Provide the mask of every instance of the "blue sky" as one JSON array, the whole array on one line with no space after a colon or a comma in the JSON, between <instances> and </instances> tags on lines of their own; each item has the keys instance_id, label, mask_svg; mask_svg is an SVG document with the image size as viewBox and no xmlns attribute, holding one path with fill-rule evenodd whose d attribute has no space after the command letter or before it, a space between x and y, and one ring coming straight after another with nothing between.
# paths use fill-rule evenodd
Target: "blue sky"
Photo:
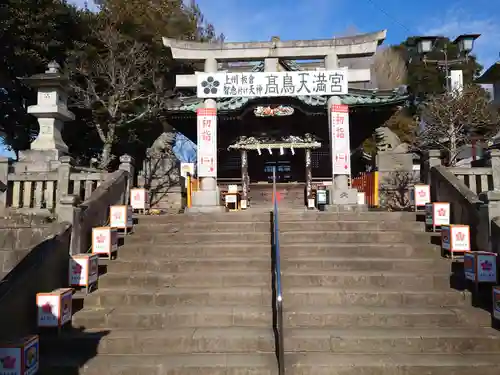
<instances>
[{"instance_id":1,"label":"blue sky","mask_svg":"<svg viewBox=\"0 0 500 375\"><path fill-rule=\"evenodd\" d=\"M477 41L475 52L482 64L488 66L497 60L500 49L500 5L498 0L420 0L416 2L408 2L399 0L225 0L197 0L205 16L216 26L217 31L224 33L229 41L269 40L271 36L278 36L283 40L328 38L344 34L351 29L361 32L369 32L384 29L388 30L387 44L398 43L410 35L444 35L453 38L463 33L479 33L483 36Z\"/></svg>"},{"instance_id":2,"label":"blue sky","mask_svg":"<svg viewBox=\"0 0 500 375\"><path fill-rule=\"evenodd\" d=\"M198 0L201 9L207 19L214 24L218 32L225 33L227 41L267 41L273 36L278 36L283 40L328 38L345 34L354 30L358 32L368 32L387 29L389 34L385 44L394 44L404 40L408 35L443 35L453 38L463 33L478 33L483 35L476 42L474 52L482 65L488 67L499 59L500 45L500 11L499 0L420 0L416 2L408 2L400 0L215 0ZM83 5L85 0L72 0L78 5Z\"/></svg>"}]
</instances>

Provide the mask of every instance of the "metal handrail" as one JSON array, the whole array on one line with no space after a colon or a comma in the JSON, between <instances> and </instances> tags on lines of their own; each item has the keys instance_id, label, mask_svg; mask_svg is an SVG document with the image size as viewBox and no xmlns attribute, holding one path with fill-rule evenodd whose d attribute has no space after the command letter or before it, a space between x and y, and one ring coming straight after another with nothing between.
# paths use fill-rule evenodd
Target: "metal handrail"
<instances>
[{"instance_id":1,"label":"metal handrail","mask_svg":"<svg viewBox=\"0 0 500 375\"><path fill-rule=\"evenodd\" d=\"M279 375L284 375L285 371L284 354L283 314L283 302L281 280L280 252L279 235L279 219L278 202L276 188L276 166L273 169L273 202L272 221L273 225L272 244L273 298L273 327L275 338L276 353L278 364Z\"/></svg>"}]
</instances>

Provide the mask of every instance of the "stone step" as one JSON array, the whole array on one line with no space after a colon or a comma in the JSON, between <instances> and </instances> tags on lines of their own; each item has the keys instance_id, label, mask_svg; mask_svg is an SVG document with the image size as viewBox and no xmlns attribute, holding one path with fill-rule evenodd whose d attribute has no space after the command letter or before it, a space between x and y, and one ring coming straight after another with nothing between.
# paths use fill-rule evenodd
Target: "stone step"
<instances>
[{"instance_id":1,"label":"stone step","mask_svg":"<svg viewBox=\"0 0 500 375\"><path fill-rule=\"evenodd\" d=\"M306 230L323 231L353 231L360 230L375 231L380 230L382 231L391 230L418 231L423 232L425 228L424 222L398 221L344 221L340 220L322 221L309 220L295 221L286 221L280 218L280 230L285 231L302 231ZM175 222L171 223L162 222L158 223L139 224L135 226L136 233L165 233L192 232L196 231L205 232L233 233L242 231L249 232L265 232L271 230L271 222L268 220L259 222L218 221L214 222L200 222L194 221L182 223Z\"/></svg>"},{"instance_id":2,"label":"stone step","mask_svg":"<svg viewBox=\"0 0 500 375\"><path fill-rule=\"evenodd\" d=\"M280 244L280 249L282 260L299 257L350 257L357 258L361 257L390 259L397 258L409 258L413 259L422 258L436 258L440 256L440 248L436 246L414 246L404 243L379 243L375 242L367 243L345 243L317 242L306 242L303 238L295 242L287 240L285 242L282 238Z\"/></svg>"},{"instance_id":3,"label":"stone step","mask_svg":"<svg viewBox=\"0 0 500 375\"><path fill-rule=\"evenodd\" d=\"M124 246L118 249L118 259L129 259L140 258L150 260L164 259L193 258L197 258L201 259L206 258L235 257L240 257L247 260L254 259L261 259L265 257L269 260L271 250L270 241L266 243L239 243L233 244L228 242L224 243L199 243L194 246L186 246L185 244L171 243L167 241L160 243L156 243L153 245L139 242L135 243L130 243L129 239L127 238Z\"/></svg>"},{"instance_id":4,"label":"stone step","mask_svg":"<svg viewBox=\"0 0 500 375\"><path fill-rule=\"evenodd\" d=\"M332 307L313 305L309 307L289 307L284 299L285 310L284 319L286 327L302 327L307 328L316 327L320 328L333 327L346 329L351 328L361 329L370 327L389 328L419 327L426 328L447 327L451 328L455 327L490 326L490 319L479 321L469 318L465 310L437 307L399 307L349 306L345 305Z\"/></svg>"},{"instance_id":5,"label":"stone step","mask_svg":"<svg viewBox=\"0 0 500 375\"><path fill-rule=\"evenodd\" d=\"M305 287L309 286L316 287L322 286L326 287L347 288L378 288L383 289L387 288L405 291L449 290L451 282L450 272L437 274L433 273L429 273L429 270L418 273L386 271L382 273L378 272L362 271L328 271L324 270L310 271L296 271L286 271L283 275L283 287ZM462 279L457 277L453 284L458 286Z\"/></svg>"},{"instance_id":6,"label":"stone step","mask_svg":"<svg viewBox=\"0 0 500 375\"><path fill-rule=\"evenodd\" d=\"M166 274L157 272L139 273L141 272L127 273L108 273L99 279L99 285L105 288L120 287L137 287L141 288L176 287L237 287L242 286L267 287L271 284L272 276L270 268L266 272L250 271L240 271L232 272L228 271L220 272L205 272L207 271L176 273Z\"/></svg>"},{"instance_id":7,"label":"stone step","mask_svg":"<svg viewBox=\"0 0 500 375\"><path fill-rule=\"evenodd\" d=\"M137 223L141 225L144 224L157 224L180 223L190 223L194 222L198 223L205 222L211 223L216 222L230 222L234 221L239 222L246 222L250 223L255 222L269 222L270 218L270 211L268 210L256 212L252 212L248 210L248 211L214 213L190 213L170 215L136 215Z\"/></svg>"},{"instance_id":8,"label":"stone step","mask_svg":"<svg viewBox=\"0 0 500 375\"><path fill-rule=\"evenodd\" d=\"M271 258L218 257L208 258L163 258L149 259L144 256L131 257L129 253L121 252L119 258L110 261L103 259L99 263L106 266L109 273L155 272L166 273L197 272L203 271L210 272L240 271L271 272ZM371 271L424 272L428 273L430 270L442 273L450 272L452 265L447 260L430 258L397 258L387 259L383 258L347 257L301 257L289 258L283 256L289 254L282 254L281 268L283 272L299 270L304 271L319 271L323 270L334 271Z\"/></svg>"},{"instance_id":9,"label":"stone step","mask_svg":"<svg viewBox=\"0 0 500 375\"><path fill-rule=\"evenodd\" d=\"M232 233L245 232L266 232L271 230L271 222L269 216L266 221L253 222L249 221L231 221L230 217L225 221L202 222L194 221L180 223L176 222L170 223L166 223L162 222L158 223L139 224L134 227L137 233L166 233L189 232L196 232L194 231L205 232Z\"/></svg>"},{"instance_id":10,"label":"stone step","mask_svg":"<svg viewBox=\"0 0 500 375\"><path fill-rule=\"evenodd\" d=\"M229 233L205 232L187 232L182 230L176 233L163 233L159 232L153 234L145 232L137 232L132 235L126 237L125 243L146 245L167 244L175 243L180 244L215 243L217 244L222 243L251 243L270 243L271 237L271 231L263 232L254 232L250 233L242 232Z\"/></svg>"},{"instance_id":11,"label":"stone step","mask_svg":"<svg viewBox=\"0 0 500 375\"><path fill-rule=\"evenodd\" d=\"M330 212L326 211L320 212L316 211L312 212L303 210L304 211L296 211L292 212L280 211L278 213L280 221L319 221L317 222L326 221L373 221L377 222L381 221L396 222L406 221L414 223L417 221L417 215L412 212L387 212L383 211L371 212Z\"/></svg>"},{"instance_id":12,"label":"stone step","mask_svg":"<svg viewBox=\"0 0 500 375\"><path fill-rule=\"evenodd\" d=\"M185 306L153 307L123 306L103 308L86 308L76 313L73 317L73 326L89 328L127 329L163 329L169 327L229 327L233 326L248 327L270 327L272 320L271 306L258 306L246 305L244 306Z\"/></svg>"},{"instance_id":13,"label":"stone step","mask_svg":"<svg viewBox=\"0 0 500 375\"><path fill-rule=\"evenodd\" d=\"M470 306L471 300L470 293L450 290L438 291L429 290L425 291L409 291L385 288L351 288L347 289L343 288L319 287L285 287L283 291L284 305L290 308L298 306L314 306L318 307L335 306L373 306L400 307L451 306Z\"/></svg>"},{"instance_id":14,"label":"stone step","mask_svg":"<svg viewBox=\"0 0 500 375\"><path fill-rule=\"evenodd\" d=\"M231 354L227 353L211 354L205 354L141 355L101 355L91 358L74 354L70 357L62 358L58 356L41 358L42 367L38 375L67 375L71 374L90 375L101 375L105 374L114 375L191 375L210 374L239 375L243 374L262 375L271 375L276 373L277 369L275 354L259 353Z\"/></svg>"},{"instance_id":15,"label":"stone step","mask_svg":"<svg viewBox=\"0 0 500 375\"><path fill-rule=\"evenodd\" d=\"M382 211L374 212L360 212L353 213L347 212L343 213L329 212L308 211L304 209L292 210L279 209L279 220L284 221L377 221L406 221L415 222L417 218L416 214L412 212L386 212ZM256 210L249 209L245 211L218 213L196 213L169 215L152 216L146 215L136 215L139 224L181 223L200 222L268 222L270 218L270 213L272 206L268 208Z\"/></svg>"},{"instance_id":16,"label":"stone step","mask_svg":"<svg viewBox=\"0 0 500 375\"><path fill-rule=\"evenodd\" d=\"M324 221L303 220L301 221L285 221L281 219L279 223L279 228L281 232L304 231L377 231L407 231L424 232L426 224L417 222L405 221L344 221L340 220Z\"/></svg>"},{"instance_id":17,"label":"stone step","mask_svg":"<svg viewBox=\"0 0 500 375\"><path fill-rule=\"evenodd\" d=\"M426 245L431 244L431 235L427 233L392 231L366 231L362 230L354 231L284 231L280 229L280 240L283 245L287 244L301 242L318 243L316 242L345 243L354 243L358 244L371 243L383 244L388 243L402 243Z\"/></svg>"},{"instance_id":18,"label":"stone step","mask_svg":"<svg viewBox=\"0 0 500 375\"><path fill-rule=\"evenodd\" d=\"M151 328L144 330L133 329L129 330L113 330L103 336L102 329L67 332L62 333L58 336L44 337L41 343L41 354L68 356L72 353L89 353L93 352L98 355L105 354L125 354L129 355L138 354L156 355L161 354L216 353L250 353L254 352L270 353L274 352L274 334L271 326L263 328L257 327L246 327L180 328L170 327L164 330Z\"/></svg>"},{"instance_id":19,"label":"stone step","mask_svg":"<svg viewBox=\"0 0 500 375\"><path fill-rule=\"evenodd\" d=\"M266 306L271 304L271 293L270 286L266 288L258 287L236 287L204 288L199 287L187 288L132 288L128 287L112 288L100 288L95 292L85 297L85 307L90 306L112 307L125 306L135 306L139 307L152 306L177 306L181 305L204 306Z\"/></svg>"},{"instance_id":20,"label":"stone step","mask_svg":"<svg viewBox=\"0 0 500 375\"><path fill-rule=\"evenodd\" d=\"M127 273L140 272L181 273L179 272L199 272L203 271L210 272L218 271L222 272L229 271L244 271L265 272L269 273L271 269L271 260L269 256L260 258L228 257L198 258L177 258L173 259L163 258L156 258L149 259L143 256L141 257L124 259L122 255L120 258L111 261L101 260L99 263L107 265L108 272L113 272L118 273L123 272ZM266 246L268 255L270 253L269 246ZM124 255L124 253L119 254Z\"/></svg>"},{"instance_id":21,"label":"stone step","mask_svg":"<svg viewBox=\"0 0 500 375\"><path fill-rule=\"evenodd\" d=\"M428 272L431 270L438 272L450 272L452 266L448 261L431 257L429 258L377 258L355 257L297 257L293 258L285 257L288 253L287 251L282 257L281 267L283 272L289 271L292 272L296 270L307 271L319 271L323 270L336 271L378 271L383 272L388 271L407 272Z\"/></svg>"},{"instance_id":22,"label":"stone step","mask_svg":"<svg viewBox=\"0 0 500 375\"><path fill-rule=\"evenodd\" d=\"M449 353L500 352L500 333L490 328L402 328L387 329L378 327L373 327L358 329L341 329L322 327L317 329L305 328L286 329L285 345L288 351L301 352L362 353L370 354L375 353L431 353L442 354Z\"/></svg>"},{"instance_id":23,"label":"stone step","mask_svg":"<svg viewBox=\"0 0 500 375\"><path fill-rule=\"evenodd\" d=\"M373 354L352 354L338 353L312 352L310 353L294 353L286 354L285 361L288 375L421 375L469 375L473 374L490 375L496 375L500 373L500 357L490 353L474 354Z\"/></svg>"}]
</instances>

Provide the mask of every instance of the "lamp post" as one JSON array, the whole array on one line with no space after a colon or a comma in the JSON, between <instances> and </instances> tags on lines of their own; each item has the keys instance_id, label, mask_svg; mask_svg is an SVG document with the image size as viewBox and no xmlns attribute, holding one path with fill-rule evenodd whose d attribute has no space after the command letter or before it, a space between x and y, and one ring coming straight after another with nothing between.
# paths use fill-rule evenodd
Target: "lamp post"
<instances>
[{"instance_id":1,"label":"lamp post","mask_svg":"<svg viewBox=\"0 0 500 375\"><path fill-rule=\"evenodd\" d=\"M480 37L480 34L462 34L455 39L452 43L458 47L459 55L456 59L449 59L448 43L444 44L443 48L439 50L444 56L444 60L433 60L427 59L427 54L436 49L436 42L443 37L433 36L425 36L419 37L415 40L418 54L423 55L423 63L435 63L440 68L444 69L445 75L445 83L446 93L451 93L452 89L450 83L450 67L454 65L461 64L468 61L468 55L473 49L475 40ZM454 158L457 152L457 141L454 123L450 122L449 126L450 160Z\"/></svg>"},{"instance_id":2,"label":"lamp post","mask_svg":"<svg viewBox=\"0 0 500 375\"><path fill-rule=\"evenodd\" d=\"M460 56L454 59L449 58L448 44L445 42L443 49L438 50L444 54L444 60L435 60L427 59L427 54L435 49L436 43L441 37L435 36L425 36L417 37L415 40L418 54L423 55L423 59L424 63L432 63L437 64L437 66L444 69L446 82L446 92L451 92L450 79L450 67L454 65L461 64L468 61L468 55L473 49L475 40L480 37L481 34L462 34L455 39L452 43L458 46L459 54Z\"/></svg>"}]
</instances>

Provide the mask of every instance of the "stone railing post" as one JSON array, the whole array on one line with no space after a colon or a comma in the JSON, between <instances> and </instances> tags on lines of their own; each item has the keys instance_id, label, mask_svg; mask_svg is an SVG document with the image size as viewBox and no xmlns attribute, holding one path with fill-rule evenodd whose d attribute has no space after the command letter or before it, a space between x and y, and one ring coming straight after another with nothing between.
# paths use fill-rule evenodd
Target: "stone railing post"
<instances>
[{"instance_id":1,"label":"stone railing post","mask_svg":"<svg viewBox=\"0 0 500 375\"><path fill-rule=\"evenodd\" d=\"M0 157L0 210L6 207L7 205L7 195L8 184L9 162L9 158L5 157Z\"/></svg>"},{"instance_id":2,"label":"stone railing post","mask_svg":"<svg viewBox=\"0 0 500 375\"><path fill-rule=\"evenodd\" d=\"M58 175L57 186L57 196L56 207L60 202L63 197L69 194L69 190L70 176L71 170L73 163L73 159L69 156L63 156L59 158L60 164L57 170Z\"/></svg>"},{"instance_id":3,"label":"stone railing post","mask_svg":"<svg viewBox=\"0 0 500 375\"><path fill-rule=\"evenodd\" d=\"M493 219L500 217L500 191L487 191L479 194L479 198L482 202L479 207L479 221L476 234L477 250L492 251L495 249L492 243L492 223Z\"/></svg>"},{"instance_id":4,"label":"stone railing post","mask_svg":"<svg viewBox=\"0 0 500 375\"><path fill-rule=\"evenodd\" d=\"M74 224L74 209L80 202L80 197L73 195L66 195L61 197L56 206L56 211L57 218L59 222L66 222Z\"/></svg>"},{"instance_id":5,"label":"stone railing post","mask_svg":"<svg viewBox=\"0 0 500 375\"><path fill-rule=\"evenodd\" d=\"M423 183L431 184L431 174L430 172L433 166L441 165L441 152L438 150L429 150L424 152L423 157L422 169L421 174L421 179Z\"/></svg>"},{"instance_id":6,"label":"stone railing post","mask_svg":"<svg viewBox=\"0 0 500 375\"><path fill-rule=\"evenodd\" d=\"M493 149L495 150L489 150L489 155L492 171L493 182L493 186L494 190L500 190L500 150Z\"/></svg>"},{"instance_id":7,"label":"stone railing post","mask_svg":"<svg viewBox=\"0 0 500 375\"><path fill-rule=\"evenodd\" d=\"M119 170L127 171L128 175L126 189L123 196L124 204L129 204L129 198L130 190L133 185L134 179L134 175L135 171L133 163L134 163L134 158L129 155L125 154L120 157L119 162L120 160Z\"/></svg>"}]
</instances>

